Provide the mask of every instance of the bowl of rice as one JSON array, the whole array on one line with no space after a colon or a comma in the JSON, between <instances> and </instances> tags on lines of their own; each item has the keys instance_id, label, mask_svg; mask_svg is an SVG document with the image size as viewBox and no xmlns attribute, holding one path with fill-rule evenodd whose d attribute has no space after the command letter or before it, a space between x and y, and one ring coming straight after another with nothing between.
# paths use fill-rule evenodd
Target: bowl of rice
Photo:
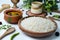
<instances>
[{"instance_id":1,"label":"bowl of rice","mask_svg":"<svg viewBox=\"0 0 60 40\"><path fill-rule=\"evenodd\" d=\"M27 17L20 19L18 23L19 28L26 34L33 37L46 37L51 35L56 31L57 27L57 25L55 21L49 18L37 17Z\"/></svg>"}]
</instances>

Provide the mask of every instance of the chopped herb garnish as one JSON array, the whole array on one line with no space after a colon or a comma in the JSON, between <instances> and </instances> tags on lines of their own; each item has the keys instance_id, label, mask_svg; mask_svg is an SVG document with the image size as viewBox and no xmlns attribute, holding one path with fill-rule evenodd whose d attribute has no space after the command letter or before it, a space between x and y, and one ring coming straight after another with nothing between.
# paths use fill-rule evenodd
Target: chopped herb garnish
<instances>
[{"instance_id":1,"label":"chopped herb garnish","mask_svg":"<svg viewBox=\"0 0 60 40\"><path fill-rule=\"evenodd\" d=\"M7 29L11 27L11 25L1 25L0 28L0 30L5 29Z\"/></svg>"},{"instance_id":2,"label":"chopped herb garnish","mask_svg":"<svg viewBox=\"0 0 60 40\"><path fill-rule=\"evenodd\" d=\"M53 15L53 17L59 19L60 17L60 15Z\"/></svg>"}]
</instances>

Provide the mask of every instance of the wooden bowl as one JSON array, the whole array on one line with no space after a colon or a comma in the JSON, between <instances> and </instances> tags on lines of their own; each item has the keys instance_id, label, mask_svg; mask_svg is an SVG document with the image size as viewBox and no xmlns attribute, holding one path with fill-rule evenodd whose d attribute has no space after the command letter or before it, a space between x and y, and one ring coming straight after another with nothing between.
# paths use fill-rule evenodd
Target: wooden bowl
<instances>
[{"instance_id":1,"label":"wooden bowl","mask_svg":"<svg viewBox=\"0 0 60 40\"><path fill-rule=\"evenodd\" d=\"M29 10L25 13L29 16L37 16L46 17L47 15L47 13L45 12L41 12L43 13L37 14L31 13L31 10Z\"/></svg>"},{"instance_id":2,"label":"wooden bowl","mask_svg":"<svg viewBox=\"0 0 60 40\"><path fill-rule=\"evenodd\" d=\"M55 23L56 27L55 29L49 32L39 33L41 32L33 32L28 30L21 26L21 21L25 19L25 18L29 18L30 17L26 17L21 19L20 19L18 23L19 28L25 33L30 36L35 37L47 37L51 35L56 31L57 27L57 25L55 21L51 20L51 21Z\"/></svg>"},{"instance_id":3,"label":"wooden bowl","mask_svg":"<svg viewBox=\"0 0 60 40\"><path fill-rule=\"evenodd\" d=\"M22 11L18 9L8 9L4 11L4 19L8 22L14 24L18 23L19 19L23 18L22 17ZM20 12L18 14L20 15L15 16L11 16L7 14L9 12Z\"/></svg>"}]
</instances>

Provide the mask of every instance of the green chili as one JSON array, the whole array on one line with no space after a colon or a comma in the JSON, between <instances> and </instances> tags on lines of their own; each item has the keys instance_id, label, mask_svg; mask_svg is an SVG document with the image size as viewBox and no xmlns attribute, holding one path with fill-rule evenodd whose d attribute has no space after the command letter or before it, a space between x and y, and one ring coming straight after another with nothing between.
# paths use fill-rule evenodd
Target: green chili
<instances>
[{"instance_id":1,"label":"green chili","mask_svg":"<svg viewBox=\"0 0 60 40\"><path fill-rule=\"evenodd\" d=\"M12 40L20 33L16 33L12 35L10 40Z\"/></svg>"}]
</instances>

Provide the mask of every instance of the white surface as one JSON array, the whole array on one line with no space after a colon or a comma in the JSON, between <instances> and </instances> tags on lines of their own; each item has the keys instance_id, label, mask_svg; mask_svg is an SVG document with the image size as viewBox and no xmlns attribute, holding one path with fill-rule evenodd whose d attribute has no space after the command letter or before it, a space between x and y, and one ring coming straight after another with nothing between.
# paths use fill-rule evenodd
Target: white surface
<instances>
[{"instance_id":1,"label":"white surface","mask_svg":"<svg viewBox=\"0 0 60 40\"><path fill-rule=\"evenodd\" d=\"M11 24L12 26L16 28L15 34L16 32L20 32L20 34L15 38L13 39L16 40L60 40L60 36L58 37L57 37L54 35L50 36L52 37L42 38L33 38L26 35L20 30L17 24L13 25L15 24ZM3 24L10 24L8 23L4 20L4 10L1 14L0 12L0 22L1 20ZM2 4L7 3L5 4L10 4L12 7L12 4L10 0L0 0L0 8ZM10 37L15 33L11 34L3 38L2 40L10 40ZM60 21L56 21L58 25L58 27L57 31L59 31L60 33ZM0 35L1 37L1 32L2 34L4 31L2 29L2 33L1 31L0 30ZM25 11L23 16L25 17L26 16ZM20 6L20 4L22 3L18 3L19 8Z\"/></svg>"}]
</instances>

